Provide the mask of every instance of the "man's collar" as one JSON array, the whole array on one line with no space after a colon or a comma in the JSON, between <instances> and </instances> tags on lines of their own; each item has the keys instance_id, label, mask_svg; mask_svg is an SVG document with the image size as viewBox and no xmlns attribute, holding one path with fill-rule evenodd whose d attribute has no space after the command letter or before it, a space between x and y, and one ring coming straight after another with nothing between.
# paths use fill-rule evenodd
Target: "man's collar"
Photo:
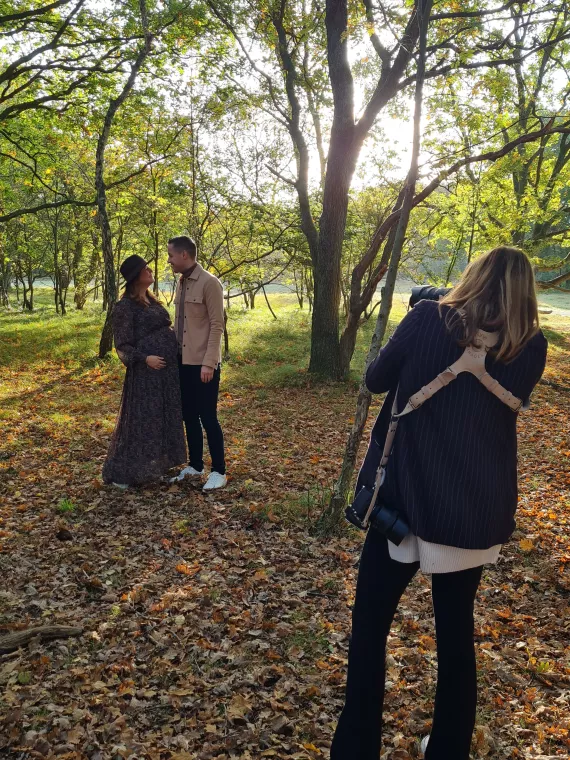
<instances>
[{"instance_id":1,"label":"man's collar","mask_svg":"<svg viewBox=\"0 0 570 760\"><path fill-rule=\"evenodd\" d=\"M182 274L181 279L191 279L196 280L199 276L202 268L197 261L195 264L184 273Z\"/></svg>"}]
</instances>

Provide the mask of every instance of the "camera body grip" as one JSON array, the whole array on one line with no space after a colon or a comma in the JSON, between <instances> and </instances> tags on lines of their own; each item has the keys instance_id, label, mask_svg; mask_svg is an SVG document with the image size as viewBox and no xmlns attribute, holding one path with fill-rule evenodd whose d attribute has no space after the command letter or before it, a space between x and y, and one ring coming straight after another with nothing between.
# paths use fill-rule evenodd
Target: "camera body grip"
<instances>
[{"instance_id":1,"label":"camera body grip","mask_svg":"<svg viewBox=\"0 0 570 760\"><path fill-rule=\"evenodd\" d=\"M395 545L399 545L410 532L410 528L397 510L382 502L378 499L369 518L369 523L371 527L377 530ZM365 531L367 527L363 522L373 497L373 489L367 486L362 486L358 492L352 504L348 506L345 512L346 519L352 524Z\"/></svg>"}]
</instances>

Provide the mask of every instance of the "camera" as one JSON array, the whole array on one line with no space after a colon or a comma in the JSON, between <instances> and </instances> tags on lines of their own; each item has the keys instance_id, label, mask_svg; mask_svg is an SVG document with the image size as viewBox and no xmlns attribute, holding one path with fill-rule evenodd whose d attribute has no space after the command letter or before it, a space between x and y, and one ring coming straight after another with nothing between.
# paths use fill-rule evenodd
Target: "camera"
<instances>
[{"instance_id":1,"label":"camera","mask_svg":"<svg viewBox=\"0 0 570 760\"><path fill-rule=\"evenodd\" d=\"M399 545L410 532L410 528L397 510L384 503L381 503L378 498L369 518L369 525L377 530L395 545ZM363 522L373 497L374 490L367 486L363 485L356 495L353 503L346 508L345 515L348 522L365 531L368 526Z\"/></svg>"},{"instance_id":2,"label":"camera","mask_svg":"<svg viewBox=\"0 0 570 760\"><path fill-rule=\"evenodd\" d=\"M449 288L439 288L434 286L425 285L419 286L412 287L409 303L409 308L413 308L420 300L430 300L437 301L449 293L451 289Z\"/></svg>"}]
</instances>

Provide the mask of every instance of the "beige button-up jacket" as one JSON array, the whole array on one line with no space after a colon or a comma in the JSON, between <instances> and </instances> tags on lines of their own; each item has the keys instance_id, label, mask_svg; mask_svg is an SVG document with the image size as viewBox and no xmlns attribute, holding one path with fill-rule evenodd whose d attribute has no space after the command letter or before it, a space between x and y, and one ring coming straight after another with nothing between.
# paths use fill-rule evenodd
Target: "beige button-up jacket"
<instances>
[{"instance_id":1,"label":"beige button-up jacket","mask_svg":"<svg viewBox=\"0 0 570 760\"><path fill-rule=\"evenodd\" d=\"M175 329L178 336L178 326L182 308L184 319L182 341L180 346L183 364L207 366L215 370L221 361L221 343L224 326L224 311L223 288L218 278L206 271L199 263L194 270L186 279L181 277L178 282L175 295Z\"/></svg>"}]
</instances>

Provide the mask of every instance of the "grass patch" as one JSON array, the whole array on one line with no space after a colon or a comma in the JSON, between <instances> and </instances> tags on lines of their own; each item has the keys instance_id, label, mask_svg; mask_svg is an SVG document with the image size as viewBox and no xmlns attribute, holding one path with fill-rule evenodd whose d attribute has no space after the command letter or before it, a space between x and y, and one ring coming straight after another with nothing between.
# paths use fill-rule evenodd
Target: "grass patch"
<instances>
[{"instance_id":1,"label":"grass patch","mask_svg":"<svg viewBox=\"0 0 570 760\"><path fill-rule=\"evenodd\" d=\"M332 491L332 487L324 487L319 483L315 483L299 496L290 496L286 499L285 506L288 515L298 521L301 520L305 521L309 526L313 526L315 522L329 502Z\"/></svg>"},{"instance_id":2,"label":"grass patch","mask_svg":"<svg viewBox=\"0 0 570 760\"><path fill-rule=\"evenodd\" d=\"M37 388L49 372L63 369L76 375L99 368L108 377L122 377L123 368L115 354L103 362L97 359L98 345L104 318L100 302L89 302L81 312L73 308L64 316L57 315L51 301L51 289L38 288L35 296L36 310L30 313L13 309L0 311L0 367L10 367L10 391L20 388L29 390L30 380ZM289 294L272 294L271 303L279 318L275 321L265 303L261 301L253 311L233 305L228 312L230 356L224 363L224 384L230 388L237 385L255 390L279 387L302 387L315 381L307 376L310 348L311 315L307 309L299 309L296 297ZM360 331L351 367L351 380L359 381L375 322L374 316ZM405 299L396 297L390 327L390 332L405 313ZM8 388L0 386L0 400Z\"/></svg>"},{"instance_id":3,"label":"grass patch","mask_svg":"<svg viewBox=\"0 0 570 760\"><path fill-rule=\"evenodd\" d=\"M48 305L52 294L49 289L38 289L36 298L37 308L33 313L14 310L0 312L1 333L0 344L0 366L9 365L13 368L32 365L46 361L53 363L65 363L83 361L88 358L95 359L97 355L98 339L104 318L100 303L90 303L81 311L71 309L65 317L57 315L54 308Z\"/></svg>"},{"instance_id":4,"label":"grass patch","mask_svg":"<svg viewBox=\"0 0 570 760\"><path fill-rule=\"evenodd\" d=\"M62 498L59 502L56 507L56 511L60 514L73 514L77 511L78 507L71 500L66 498Z\"/></svg>"},{"instance_id":5,"label":"grass patch","mask_svg":"<svg viewBox=\"0 0 570 760\"><path fill-rule=\"evenodd\" d=\"M549 343L550 348L554 347L565 351L566 352L570 350L570 341L568 333L561 332L545 325L542 325L543 332Z\"/></svg>"}]
</instances>

